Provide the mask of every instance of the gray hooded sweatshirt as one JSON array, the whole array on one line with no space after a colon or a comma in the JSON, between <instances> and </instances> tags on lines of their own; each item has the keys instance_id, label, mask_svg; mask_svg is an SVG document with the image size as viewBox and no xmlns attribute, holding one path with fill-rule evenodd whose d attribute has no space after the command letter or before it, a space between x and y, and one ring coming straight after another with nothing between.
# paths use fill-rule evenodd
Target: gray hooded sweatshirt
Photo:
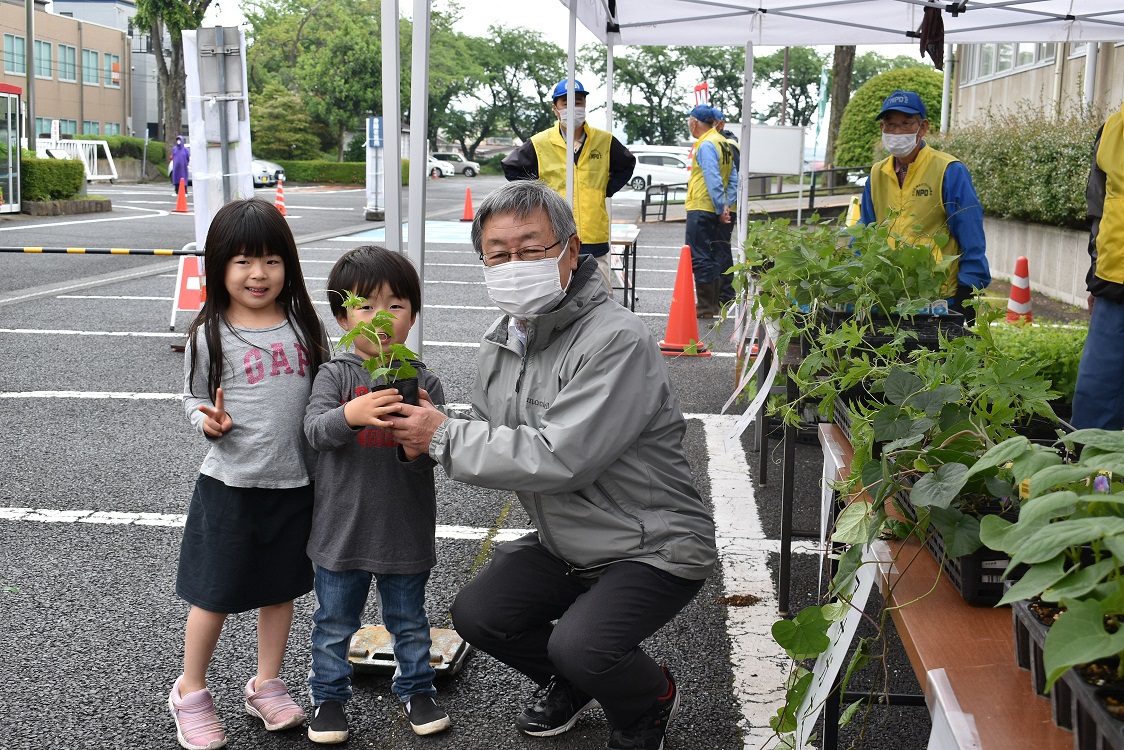
<instances>
[{"instance_id":1,"label":"gray hooded sweatshirt","mask_svg":"<svg viewBox=\"0 0 1124 750\"><path fill-rule=\"evenodd\" d=\"M617 561L639 561L683 578L698 580L710 575L717 560L713 516L696 491L683 446L685 424L664 358L653 335L636 315L610 299L592 258L583 258L564 300L551 312L526 319L526 350L509 331L509 317L503 316L491 327L481 343L478 374L469 411L453 413L436 431L429 452L452 479L470 484L515 491L533 521L543 546L578 570L593 572Z\"/></svg>"}]
</instances>

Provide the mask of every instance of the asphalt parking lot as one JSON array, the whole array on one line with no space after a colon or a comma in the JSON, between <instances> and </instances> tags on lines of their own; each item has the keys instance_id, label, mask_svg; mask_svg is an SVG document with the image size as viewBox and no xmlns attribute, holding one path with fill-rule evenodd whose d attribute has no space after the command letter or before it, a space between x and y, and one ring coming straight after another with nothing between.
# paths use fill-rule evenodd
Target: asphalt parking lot
<instances>
[{"instance_id":1,"label":"asphalt parking lot","mask_svg":"<svg viewBox=\"0 0 1124 750\"><path fill-rule=\"evenodd\" d=\"M182 520L206 445L189 428L179 401L184 358L170 346L181 342L191 315L180 312L173 332L168 325L177 261L146 256L79 256L2 253L0 259L0 398L4 458L0 490L0 749L137 747L170 748L177 746L165 699L181 667L185 605L173 592ZM770 442L770 484L756 482L757 453L748 436L723 447L743 404L720 413L734 387L735 363L729 323L716 331L699 325L715 356L667 360L688 422L686 448L700 491L722 519L723 565L684 612L644 646L678 678L684 709L668 733L667 750L761 748L786 666L767 632L775 614L780 449ZM544 740L519 735L512 723L534 685L484 654L473 653L459 673L438 681L439 699L455 723L450 732L417 738L398 714L386 676L357 674L348 747L590 750L603 747L609 730L599 710L584 715L571 733ZM441 377L449 402L467 402L475 374L477 341L498 312L491 305L461 217L467 188L476 205L502 178L455 178L428 182L422 358ZM114 211L104 216L0 219L0 246L179 247L192 240L191 217L171 215L176 196L164 186L117 186L98 189L114 201ZM434 627L450 627L451 598L487 561L489 544L531 526L513 494L455 484L438 471L438 563L428 588L427 608ZM355 244L381 243L381 224L363 221L363 191L285 186L286 204L313 300L324 301L323 284L334 259ZM254 616L230 617L209 672L210 684L232 748L311 747L302 730L270 735L242 711L241 690L255 666ZM682 223L640 225L637 256L636 311L658 339L665 336L683 233ZM925 746L928 716L923 708L874 712L864 747L917 748ZM283 677L305 705L311 596L299 599ZM816 526L821 456L818 446L801 444L797 464L798 524ZM815 556L796 554L793 608L817 601ZM636 222L639 196L625 190L614 202L614 221ZM896 653L890 667L896 689L919 690L904 656ZM730 594L753 594L763 599L753 613L717 601ZM379 622L372 598L367 621Z\"/></svg>"}]
</instances>

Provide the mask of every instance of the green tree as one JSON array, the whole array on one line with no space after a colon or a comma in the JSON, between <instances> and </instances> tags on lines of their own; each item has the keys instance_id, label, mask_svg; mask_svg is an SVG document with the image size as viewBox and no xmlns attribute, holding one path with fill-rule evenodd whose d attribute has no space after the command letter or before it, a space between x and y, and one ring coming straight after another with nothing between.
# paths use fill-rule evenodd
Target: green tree
<instances>
[{"instance_id":1,"label":"green tree","mask_svg":"<svg viewBox=\"0 0 1124 750\"><path fill-rule=\"evenodd\" d=\"M279 84L269 84L261 94L251 95L251 136L255 155L267 159L283 159L296 160L317 159L320 155L320 142L314 131L313 120L298 97Z\"/></svg>"},{"instance_id":2,"label":"green tree","mask_svg":"<svg viewBox=\"0 0 1124 750\"><path fill-rule=\"evenodd\" d=\"M616 86L625 91L625 101L614 104L614 118L622 124L629 142L643 142L651 144L674 144L686 136L685 92L677 81L687 66L675 47L640 46L630 48L614 60ZM581 57L584 66L603 79L606 71L605 60L600 47L591 45L583 48Z\"/></svg>"},{"instance_id":3,"label":"green tree","mask_svg":"<svg viewBox=\"0 0 1124 750\"><path fill-rule=\"evenodd\" d=\"M905 55L900 55L893 58L888 58L874 52L867 52L861 55L856 56L854 60L850 92L854 93L873 77L895 69L907 69L911 68L932 69L931 63Z\"/></svg>"},{"instance_id":4,"label":"green tree","mask_svg":"<svg viewBox=\"0 0 1124 750\"><path fill-rule=\"evenodd\" d=\"M880 141L880 131L877 118L885 98L896 89L911 90L917 92L926 105L929 114L939 113L941 108L943 76L933 70L913 69L896 69L876 76L863 85L852 97L844 112L839 131L835 163L839 166L866 166L874 163L874 146Z\"/></svg>"},{"instance_id":5,"label":"green tree","mask_svg":"<svg viewBox=\"0 0 1124 750\"><path fill-rule=\"evenodd\" d=\"M168 144L169 150L175 137L182 132L182 109L185 104L186 75L183 54L182 31L198 28L211 0L136 0L136 14L130 22L134 28L147 32L150 36L157 67L158 81L163 94L161 105L163 113L164 131L161 135ZM166 59L163 40L165 29L169 34L171 41Z\"/></svg>"},{"instance_id":6,"label":"green tree","mask_svg":"<svg viewBox=\"0 0 1124 750\"><path fill-rule=\"evenodd\" d=\"M675 47L675 52L683 62L693 72L697 72L696 80L709 82L710 105L722 110L729 122L737 122L741 120L741 109L745 68L745 47Z\"/></svg>"},{"instance_id":7,"label":"green tree","mask_svg":"<svg viewBox=\"0 0 1124 750\"><path fill-rule=\"evenodd\" d=\"M494 25L489 27L487 36L478 49L483 70L482 80L476 96L483 106L496 110L496 127L506 126L518 139L527 140L534 134L550 126L556 120L551 111L550 96L554 86L565 76L566 54L560 47L546 40L540 31Z\"/></svg>"},{"instance_id":8,"label":"green tree","mask_svg":"<svg viewBox=\"0 0 1124 750\"><path fill-rule=\"evenodd\" d=\"M439 131L448 128L453 120L462 125L466 121L457 117L458 107L453 106L454 101L470 94L483 84L484 68L479 54L489 48L483 41L453 30L458 10L455 6L451 12L432 12L430 19L430 48L429 71L428 122L425 135L431 148L436 148ZM403 60L409 60L413 43L405 43L403 49ZM406 91L410 90L409 69L403 66L403 75L407 83ZM411 122L415 119L407 106L407 117Z\"/></svg>"},{"instance_id":9,"label":"green tree","mask_svg":"<svg viewBox=\"0 0 1124 750\"><path fill-rule=\"evenodd\" d=\"M821 71L826 62L826 57L819 54L811 47L790 47L787 84L785 80L785 52L783 48L767 56L757 57L754 61L754 79L764 83L765 87L781 96L782 90L786 91L786 124L808 126L816 111L820 95L819 86ZM754 116L767 121L779 119L781 111L781 101L769 105L764 115L755 111Z\"/></svg>"}]
</instances>

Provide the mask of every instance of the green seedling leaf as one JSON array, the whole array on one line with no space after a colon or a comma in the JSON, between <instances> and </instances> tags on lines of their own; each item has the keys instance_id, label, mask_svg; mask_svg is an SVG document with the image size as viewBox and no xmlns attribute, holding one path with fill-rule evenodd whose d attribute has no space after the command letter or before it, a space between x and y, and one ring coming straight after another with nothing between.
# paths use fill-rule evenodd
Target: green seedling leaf
<instances>
[{"instance_id":1,"label":"green seedling leaf","mask_svg":"<svg viewBox=\"0 0 1124 750\"><path fill-rule=\"evenodd\" d=\"M843 727L848 725L859 708L864 705L864 701L861 699L850 704L842 713L839 720L839 726Z\"/></svg>"},{"instance_id":2,"label":"green seedling leaf","mask_svg":"<svg viewBox=\"0 0 1124 750\"><path fill-rule=\"evenodd\" d=\"M905 401L905 405L922 410L928 417L935 417L939 415L947 404L958 402L962 395L961 390L957 385L942 385L932 390L919 392L911 396Z\"/></svg>"},{"instance_id":3,"label":"green seedling leaf","mask_svg":"<svg viewBox=\"0 0 1124 750\"><path fill-rule=\"evenodd\" d=\"M951 559L971 554L982 545L980 538L980 523L978 519L952 508L929 507L932 524L941 532L944 542L946 555Z\"/></svg>"},{"instance_id":4,"label":"green seedling leaf","mask_svg":"<svg viewBox=\"0 0 1124 750\"><path fill-rule=\"evenodd\" d=\"M836 574L832 580L831 591L837 594L841 592L850 592L853 580L862 563L862 546L857 544L847 549L838 562Z\"/></svg>"},{"instance_id":5,"label":"green seedling leaf","mask_svg":"<svg viewBox=\"0 0 1124 750\"><path fill-rule=\"evenodd\" d=\"M1114 655L1124 650L1124 628L1110 634L1104 628L1104 611L1098 601L1085 601L1066 599L1062 603L1066 608L1047 633L1043 651L1044 666L1046 671L1046 691L1069 669L1077 665Z\"/></svg>"},{"instance_id":6,"label":"green seedling leaf","mask_svg":"<svg viewBox=\"0 0 1124 750\"><path fill-rule=\"evenodd\" d=\"M769 719L770 727L779 734L788 734L796 731L797 726L795 713L802 704L812 682L813 674L806 670L800 670L802 672L786 691L785 702L778 710L776 715Z\"/></svg>"},{"instance_id":7,"label":"green seedling leaf","mask_svg":"<svg viewBox=\"0 0 1124 750\"><path fill-rule=\"evenodd\" d=\"M798 661L815 657L827 650L830 645L830 640L826 633L830 623L823 617L820 606L805 607L793 620L779 620L772 625L772 634L775 641L782 646L790 657Z\"/></svg>"},{"instance_id":8,"label":"green seedling leaf","mask_svg":"<svg viewBox=\"0 0 1124 750\"><path fill-rule=\"evenodd\" d=\"M905 403L911 396L924 388L924 383L918 376L895 368L890 371L886 379L884 387L887 400L891 403L899 406Z\"/></svg>"},{"instance_id":9,"label":"green seedling leaf","mask_svg":"<svg viewBox=\"0 0 1124 750\"><path fill-rule=\"evenodd\" d=\"M1114 571L1117 561L1110 557L1092 565L1084 567L1077 567L1041 594L1043 601L1057 602L1064 598L1071 598L1075 599L1084 597L1090 592L1108 575Z\"/></svg>"},{"instance_id":10,"label":"green seedling leaf","mask_svg":"<svg viewBox=\"0 0 1124 750\"><path fill-rule=\"evenodd\" d=\"M1021 435L1006 440L987 450L970 469L966 478L973 476L985 470L1006 464L1025 452L1030 446L1029 440Z\"/></svg>"},{"instance_id":11,"label":"green seedling leaf","mask_svg":"<svg viewBox=\"0 0 1124 750\"><path fill-rule=\"evenodd\" d=\"M871 511L872 507L870 503L863 501L856 501L848 505L838 519L832 537L832 541L843 544L862 545L869 544L876 536L880 525Z\"/></svg>"},{"instance_id":12,"label":"green seedling leaf","mask_svg":"<svg viewBox=\"0 0 1124 750\"><path fill-rule=\"evenodd\" d=\"M1124 453L1124 432L1095 429L1084 429L1075 431L1063 437L1063 442L1081 444L1119 453Z\"/></svg>"},{"instance_id":13,"label":"green seedling leaf","mask_svg":"<svg viewBox=\"0 0 1124 750\"><path fill-rule=\"evenodd\" d=\"M840 684L840 692L846 692L851 679L855 673L859 671L867 665L871 658L871 649L870 640L864 637L860 637L857 642L854 652L850 660L846 671Z\"/></svg>"},{"instance_id":14,"label":"green seedling leaf","mask_svg":"<svg viewBox=\"0 0 1124 750\"><path fill-rule=\"evenodd\" d=\"M1054 465L1040 470L1030 478L1029 493L1031 498L1037 497L1053 487L1087 479L1094 474L1096 470L1078 465Z\"/></svg>"},{"instance_id":15,"label":"green seedling leaf","mask_svg":"<svg viewBox=\"0 0 1124 750\"><path fill-rule=\"evenodd\" d=\"M1004 498L1013 496L1017 496L1017 489L1012 483L997 476L992 475L984 477L984 487L991 496L997 498Z\"/></svg>"},{"instance_id":16,"label":"green seedling leaf","mask_svg":"<svg viewBox=\"0 0 1124 750\"><path fill-rule=\"evenodd\" d=\"M823 616L829 623L833 624L842 621L846 616L851 607L847 602L841 601L834 601L820 607Z\"/></svg>"},{"instance_id":17,"label":"green seedling leaf","mask_svg":"<svg viewBox=\"0 0 1124 750\"><path fill-rule=\"evenodd\" d=\"M1100 471L1106 471L1111 473L1120 477L1124 477L1124 456L1113 453L1109 453L1090 456L1083 452L1080 463L1083 466Z\"/></svg>"},{"instance_id":18,"label":"green seedling leaf","mask_svg":"<svg viewBox=\"0 0 1124 750\"><path fill-rule=\"evenodd\" d=\"M1040 594L1067 575L1064 565L1066 559L1065 555L1060 555L1050 560L1030 567L1019 580L1015 582L1002 598L996 606L1000 606L1021 600L1029 599Z\"/></svg>"},{"instance_id":19,"label":"green seedling leaf","mask_svg":"<svg viewBox=\"0 0 1124 750\"><path fill-rule=\"evenodd\" d=\"M914 445L920 442L925 438L924 434L918 432L886 444L883 448L883 453L890 453L894 451Z\"/></svg>"},{"instance_id":20,"label":"green seedling leaf","mask_svg":"<svg viewBox=\"0 0 1124 750\"><path fill-rule=\"evenodd\" d=\"M1007 539L1010 534L1016 529L1016 525L998 516L988 515L982 518L980 524L980 537L983 544L992 550L1011 553Z\"/></svg>"},{"instance_id":21,"label":"green seedling leaf","mask_svg":"<svg viewBox=\"0 0 1124 750\"><path fill-rule=\"evenodd\" d=\"M938 467L935 471L921 477L915 484L910 494L910 501L914 506L927 507L947 508L960 493L967 481L969 468L963 464L957 463L949 463Z\"/></svg>"},{"instance_id":22,"label":"green seedling leaf","mask_svg":"<svg viewBox=\"0 0 1124 750\"><path fill-rule=\"evenodd\" d=\"M1054 450L1033 450L1015 459L1011 465L1011 473L1015 482L1019 484L1041 470L1047 467L1062 464L1062 458Z\"/></svg>"},{"instance_id":23,"label":"green seedling leaf","mask_svg":"<svg viewBox=\"0 0 1124 750\"><path fill-rule=\"evenodd\" d=\"M1055 517L1068 516L1073 514L1080 499L1075 492L1067 490L1042 495L1024 502L1020 509L1019 526L1025 525L1040 528Z\"/></svg>"},{"instance_id":24,"label":"green seedling leaf","mask_svg":"<svg viewBox=\"0 0 1124 750\"><path fill-rule=\"evenodd\" d=\"M1027 539L1012 556L1011 564L1044 562L1054 557L1070 547L1079 546L1100 538L1124 533L1124 519L1108 517L1097 517L1062 520L1039 529Z\"/></svg>"},{"instance_id":25,"label":"green seedling leaf","mask_svg":"<svg viewBox=\"0 0 1124 750\"><path fill-rule=\"evenodd\" d=\"M909 416L901 413L897 407L887 406L877 412L873 418L872 425L874 432L874 440L881 442L889 442L909 436L912 425L912 421Z\"/></svg>"}]
</instances>

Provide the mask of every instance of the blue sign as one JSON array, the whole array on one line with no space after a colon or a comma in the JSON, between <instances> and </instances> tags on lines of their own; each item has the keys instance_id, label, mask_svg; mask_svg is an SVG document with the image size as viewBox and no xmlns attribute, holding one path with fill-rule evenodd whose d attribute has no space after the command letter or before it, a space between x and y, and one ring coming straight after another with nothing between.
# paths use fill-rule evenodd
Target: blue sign
<instances>
[{"instance_id":1,"label":"blue sign","mask_svg":"<svg viewBox=\"0 0 1124 750\"><path fill-rule=\"evenodd\" d=\"M383 144L383 126L382 128L383 119L380 115L367 118L367 144L368 148L381 148Z\"/></svg>"}]
</instances>

